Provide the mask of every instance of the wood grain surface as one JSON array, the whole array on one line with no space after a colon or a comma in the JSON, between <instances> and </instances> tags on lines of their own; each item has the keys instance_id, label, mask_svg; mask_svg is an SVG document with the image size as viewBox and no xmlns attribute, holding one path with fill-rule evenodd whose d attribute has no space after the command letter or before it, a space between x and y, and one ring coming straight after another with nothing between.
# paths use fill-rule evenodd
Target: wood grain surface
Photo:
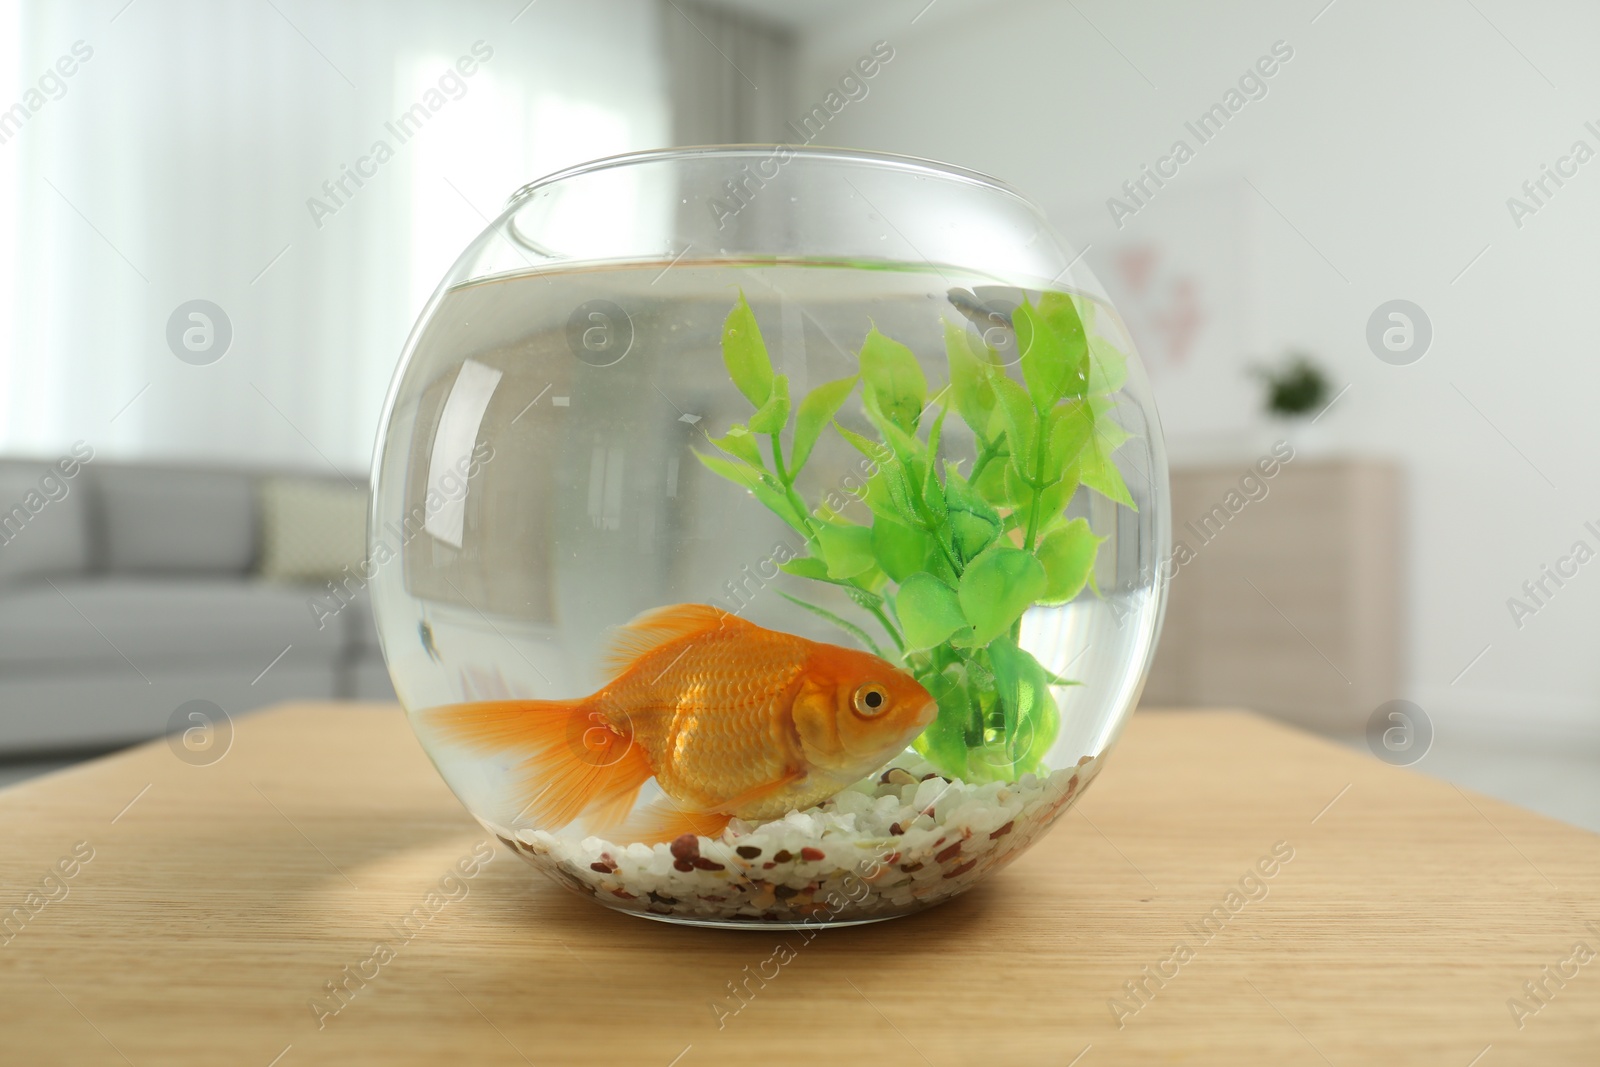
<instances>
[{"instance_id":1,"label":"wood grain surface","mask_svg":"<svg viewBox=\"0 0 1600 1067\"><path fill-rule=\"evenodd\" d=\"M1424 1064L1450 1067L1600 1063L1600 955L1600 843L1595 836L1239 712L1138 713L1094 789L1031 852L964 898L914 917L818 934L681 929L611 912L552 885L486 837L443 786L395 709L372 705L294 705L240 718L224 758L196 766L162 741L0 792L0 1061L7 1065L213 1065L576 1064L696 1067L703 1064ZM345 1000L329 997L328 983L349 982Z\"/></svg>"}]
</instances>

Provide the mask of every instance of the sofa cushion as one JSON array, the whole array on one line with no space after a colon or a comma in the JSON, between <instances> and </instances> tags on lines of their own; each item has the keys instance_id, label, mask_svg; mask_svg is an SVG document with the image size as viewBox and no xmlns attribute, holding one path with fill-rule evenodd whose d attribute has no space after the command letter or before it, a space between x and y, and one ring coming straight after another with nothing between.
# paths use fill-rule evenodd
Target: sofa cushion
<instances>
[{"instance_id":1,"label":"sofa cushion","mask_svg":"<svg viewBox=\"0 0 1600 1067\"><path fill-rule=\"evenodd\" d=\"M260 570L263 577L276 581L307 582L339 581L349 573L358 574L365 553L367 491L327 479L268 477L261 483L262 556Z\"/></svg>"},{"instance_id":2,"label":"sofa cushion","mask_svg":"<svg viewBox=\"0 0 1600 1067\"><path fill-rule=\"evenodd\" d=\"M0 668L9 673L60 670L63 666L116 667L135 673L142 668L201 662L212 668L232 667L251 680L289 646L284 662L331 662L347 655L349 627L331 623L320 629L306 602L312 590L243 580L104 577L0 588Z\"/></svg>"},{"instance_id":3,"label":"sofa cushion","mask_svg":"<svg viewBox=\"0 0 1600 1067\"><path fill-rule=\"evenodd\" d=\"M54 464L23 461L0 462L0 588L9 583L41 576L81 573L89 567L91 555L88 485L80 464L73 463L74 476L68 479Z\"/></svg>"},{"instance_id":4,"label":"sofa cushion","mask_svg":"<svg viewBox=\"0 0 1600 1067\"><path fill-rule=\"evenodd\" d=\"M256 511L254 478L247 473L170 467L114 466L95 471L100 509L102 560L109 571L122 574L149 572L244 575L250 570L256 555Z\"/></svg>"}]
</instances>

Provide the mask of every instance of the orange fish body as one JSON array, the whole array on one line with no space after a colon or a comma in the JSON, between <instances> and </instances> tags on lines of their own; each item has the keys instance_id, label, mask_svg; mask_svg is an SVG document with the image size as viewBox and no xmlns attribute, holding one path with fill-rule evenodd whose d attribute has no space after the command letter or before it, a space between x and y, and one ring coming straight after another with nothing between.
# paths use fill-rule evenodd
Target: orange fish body
<instances>
[{"instance_id":1,"label":"orange fish body","mask_svg":"<svg viewBox=\"0 0 1600 1067\"><path fill-rule=\"evenodd\" d=\"M768 630L706 605L678 605L646 614L624 629L610 661L615 676L595 694L576 701L507 701L447 706L428 713L447 738L486 751L524 749L529 800L525 813L544 829L555 829L583 815L594 829L614 827L632 810L639 788L653 776L667 801L629 831L637 840L663 840L684 832L717 834L732 817L762 821L819 803L879 767L923 730L935 713L934 699L914 678L873 655Z\"/></svg>"}]
</instances>

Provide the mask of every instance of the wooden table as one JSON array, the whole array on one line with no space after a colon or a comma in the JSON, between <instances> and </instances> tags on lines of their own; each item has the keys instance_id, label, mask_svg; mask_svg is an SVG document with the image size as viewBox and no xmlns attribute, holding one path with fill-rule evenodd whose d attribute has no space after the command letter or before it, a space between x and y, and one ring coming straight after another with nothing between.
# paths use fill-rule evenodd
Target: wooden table
<instances>
[{"instance_id":1,"label":"wooden table","mask_svg":"<svg viewBox=\"0 0 1600 1067\"><path fill-rule=\"evenodd\" d=\"M1600 952L1600 838L1238 712L1140 713L1086 800L1024 858L965 897L917 917L817 934L679 929L606 911L551 884L486 837L442 785L395 709L369 705L295 705L239 719L228 755L209 766L186 764L162 741L0 792L0 909L24 908L0 937L0 1063L35 1065L590 1064L602 1065L801 1064L1426 1064L1453 1067L1600 1062L1600 958L1570 963L1578 940ZM429 901L458 861L473 869L475 849L494 858ZM331 1015L326 983L369 975ZM741 1008L729 985L773 970ZM1250 896L1227 897L1260 862L1274 874L1245 883ZM394 930L419 905L410 940ZM1578 972L1558 987L1544 967ZM1546 983L1543 1005L1522 983ZM1507 1000L1527 1005L1519 1029Z\"/></svg>"}]
</instances>

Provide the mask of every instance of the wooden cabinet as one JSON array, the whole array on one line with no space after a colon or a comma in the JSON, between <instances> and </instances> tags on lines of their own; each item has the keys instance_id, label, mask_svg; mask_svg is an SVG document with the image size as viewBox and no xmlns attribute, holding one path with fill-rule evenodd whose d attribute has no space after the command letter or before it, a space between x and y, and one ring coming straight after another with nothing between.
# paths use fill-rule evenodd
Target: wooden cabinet
<instances>
[{"instance_id":1,"label":"wooden cabinet","mask_svg":"<svg viewBox=\"0 0 1600 1067\"><path fill-rule=\"evenodd\" d=\"M1172 469L1173 574L1164 628L1143 700L1148 706L1237 706L1255 709L1327 734L1358 734L1377 705L1401 695L1404 654L1404 580L1400 473L1390 462L1360 459L1319 460L1294 457L1268 477L1247 463Z\"/></svg>"}]
</instances>

